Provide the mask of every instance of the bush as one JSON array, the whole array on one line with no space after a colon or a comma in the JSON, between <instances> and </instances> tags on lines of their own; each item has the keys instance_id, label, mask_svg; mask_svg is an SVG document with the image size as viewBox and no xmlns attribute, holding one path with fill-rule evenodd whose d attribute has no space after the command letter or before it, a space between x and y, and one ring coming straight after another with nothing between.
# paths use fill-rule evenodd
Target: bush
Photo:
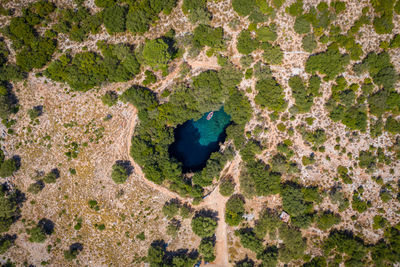
<instances>
[{"instance_id":1,"label":"bush","mask_svg":"<svg viewBox=\"0 0 400 267\"><path fill-rule=\"evenodd\" d=\"M180 206L178 202L174 200L172 200L170 201L165 203L162 209L162 211L165 217L166 217L169 219L173 218L174 216L178 214Z\"/></svg>"},{"instance_id":2,"label":"bush","mask_svg":"<svg viewBox=\"0 0 400 267\"><path fill-rule=\"evenodd\" d=\"M115 5L115 0L95 0L95 5L101 8L111 7L111 6Z\"/></svg>"},{"instance_id":3,"label":"bush","mask_svg":"<svg viewBox=\"0 0 400 267\"><path fill-rule=\"evenodd\" d=\"M255 7L255 0L233 0L232 3L233 10L239 14L241 16L248 16L252 12Z\"/></svg>"},{"instance_id":4,"label":"bush","mask_svg":"<svg viewBox=\"0 0 400 267\"><path fill-rule=\"evenodd\" d=\"M142 54L144 61L145 64L151 67L156 70L161 69L165 69L172 56L170 52L168 44L163 40L161 39L157 39L153 40L150 40L146 42L143 49Z\"/></svg>"},{"instance_id":5,"label":"bush","mask_svg":"<svg viewBox=\"0 0 400 267\"><path fill-rule=\"evenodd\" d=\"M245 248L247 248L256 253L261 252L263 248L262 241L263 240L258 239L255 234L251 229L241 229L236 231L235 230L235 235L239 236L241 245Z\"/></svg>"},{"instance_id":6,"label":"bush","mask_svg":"<svg viewBox=\"0 0 400 267\"><path fill-rule=\"evenodd\" d=\"M266 26L260 27L257 30L256 28L257 39L262 42L273 42L277 39L276 26L273 24L269 26L271 27Z\"/></svg>"},{"instance_id":7,"label":"bush","mask_svg":"<svg viewBox=\"0 0 400 267\"><path fill-rule=\"evenodd\" d=\"M44 184L43 181L40 180L36 182L31 184L30 185L27 190L29 192L33 194L37 194L44 188Z\"/></svg>"},{"instance_id":8,"label":"bush","mask_svg":"<svg viewBox=\"0 0 400 267\"><path fill-rule=\"evenodd\" d=\"M307 52L312 53L312 52L316 47L317 49L317 42L313 34L309 34L309 35L304 36L302 40L302 48Z\"/></svg>"},{"instance_id":9,"label":"bush","mask_svg":"<svg viewBox=\"0 0 400 267\"><path fill-rule=\"evenodd\" d=\"M235 184L232 178L223 178L219 186L219 190L220 194L227 197L233 194L235 188Z\"/></svg>"},{"instance_id":10,"label":"bush","mask_svg":"<svg viewBox=\"0 0 400 267\"><path fill-rule=\"evenodd\" d=\"M393 27L394 29L393 19L392 15L385 14L380 17L375 17L374 22L373 20L373 25L376 33L381 34L388 34L392 33Z\"/></svg>"},{"instance_id":11,"label":"bush","mask_svg":"<svg viewBox=\"0 0 400 267\"><path fill-rule=\"evenodd\" d=\"M12 176L15 171L17 171L17 167L15 159L11 158L10 159L4 160L5 161L1 163L0 170L0 177L6 178L7 177Z\"/></svg>"},{"instance_id":12,"label":"bush","mask_svg":"<svg viewBox=\"0 0 400 267\"><path fill-rule=\"evenodd\" d=\"M243 216L245 211L244 205L245 203L244 198L240 195L232 195L226 203L225 212L225 220L228 225L233 226L237 226L243 220Z\"/></svg>"},{"instance_id":13,"label":"bush","mask_svg":"<svg viewBox=\"0 0 400 267\"><path fill-rule=\"evenodd\" d=\"M324 212L318 216L316 220L317 226L319 228L322 230L327 230L332 227L332 226L341 222L341 219L340 215L331 213L332 212Z\"/></svg>"},{"instance_id":14,"label":"bush","mask_svg":"<svg viewBox=\"0 0 400 267\"><path fill-rule=\"evenodd\" d=\"M59 173L57 169L55 169L53 170L48 173L43 177L43 181L46 183L55 183L56 181L59 177Z\"/></svg>"},{"instance_id":15,"label":"bush","mask_svg":"<svg viewBox=\"0 0 400 267\"><path fill-rule=\"evenodd\" d=\"M268 79L265 79L257 81L255 88L258 92L255 98L255 103L263 107L267 107L269 110L276 111L283 111L287 108L287 104L284 98L284 94L283 90L273 77Z\"/></svg>"},{"instance_id":16,"label":"bush","mask_svg":"<svg viewBox=\"0 0 400 267\"><path fill-rule=\"evenodd\" d=\"M305 68L306 72L314 74L318 73L326 75L326 79L331 80L335 78L338 74L343 72L348 64L350 60L349 56L341 54L336 46L330 45L326 51L310 56L306 62Z\"/></svg>"},{"instance_id":17,"label":"bush","mask_svg":"<svg viewBox=\"0 0 400 267\"><path fill-rule=\"evenodd\" d=\"M207 1L205 0L184 0L183 2L182 9L184 13L188 15L189 20L193 23L197 23L198 22L203 23L207 23L211 20L212 16L212 15L208 10L206 5Z\"/></svg>"},{"instance_id":18,"label":"bush","mask_svg":"<svg viewBox=\"0 0 400 267\"><path fill-rule=\"evenodd\" d=\"M385 126L385 130L393 134L399 134L400 132L400 121L397 120L391 116L387 118Z\"/></svg>"},{"instance_id":19,"label":"bush","mask_svg":"<svg viewBox=\"0 0 400 267\"><path fill-rule=\"evenodd\" d=\"M114 91L107 91L102 97L101 99L103 103L104 104L111 107L112 106L116 104L118 100L118 94Z\"/></svg>"},{"instance_id":20,"label":"bush","mask_svg":"<svg viewBox=\"0 0 400 267\"><path fill-rule=\"evenodd\" d=\"M310 32L310 23L305 16L298 16L295 21L294 25L294 29L296 33L301 34L305 34Z\"/></svg>"},{"instance_id":21,"label":"bush","mask_svg":"<svg viewBox=\"0 0 400 267\"><path fill-rule=\"evenodd\" d=\"M207 46L213 48L217 48L222 47L223 43L223 31L222 27L214 28L208 25L202 24L201 24L195 28L193 34L193 40L195 45L199 47L202 47Z\"/></svg>"},{"instance_id":22,"label":"bush","mask_svg":"<svg viewBox=\"0 0 400 267\"><path fill-rule=\"evenodd\" d=\"M213 241L209 239L202 239L199 246L198 250L199 252L203 257L204 261L209 262L211 262L215 260L215 256L214 252L215 250Z\"/></svg>"},{"instance_id":23,"label":"bush","mask_svg":"<svg viewBox=\"0 0 400 267\"><path fill-rule=\"evenodd\" d=\"M195 234L203 238L210 237L214 235L216 227L217 227L217 222L214 218L198 215L192 219L191 224L192 229Z\"/></svg>"},{"instance_id":24,"label":"bush","mask_svg":"<svg viewBox=\"0 0 400 267\"><path fill-rule=\"evenodd\" d=\"M282 63L283 57L283 52L279 46L272 46L272 45L268 43L264 43L262 44L262 48L264 51L263 56L263 60L267 63L273 65L278 65Z\"/></svg>"},{"instance_id":25,"label":"bush","mask_svg":"<svg viewBox=\"0 0 400 267\"><path fill-rule=\"evenodd\" d=\"M104 9L103 17L103 21L107 31L110 34L121 32L124 32L125 30L126 11L125 7L123 7L118 5L114 5Z\"/></svg>"},{"instance_id":26,"label":"bush","mask_svg":"<svg viewBox=\"0 0 400 267\"><path fill-rule=\"evenodd\" d=\"M129 174L126 166L123 165L118 163L115 163L112 167L111 177L113 181L117 184L120 184L125 183L129 176Z\"/></svg>"},{"instance_id":27,"label":"bush","mask_svg":"<svg viewBox=\"0 0 400 267\"><path fill-rule=\"evenodd\" d=\"M240 53L245 55L249 54L255 50L259 47L259 42L251 36L250 31L246 30L243 30L239 35L237 41L236 46L237 44L237 49L239 52Z\"/></svg>"},{"instance_id":28,"label":"bush","mask_svg":"<svg viewBox=\"0 0 400 267\"><path fill-rule=\"evenodd\" d=\"M11 236L7 235L0 237L0 255L5 253L13 244L13 240L12 240Z\"/></svg>"},{"instance_id":29,"label":"bush","mask_svg":"<svg viewBox=\"0 0 400 267\"><path fill-rule=\"evenodd\" d=\"M9 229L11 225L15 220L19 214L19 212L15 197L16 196L5 194L7 193L3 190L5 189L0 189L0 232L7 232Z\"/></svg>"},{"instance_id":30,"label":"bush","mask_svg":"<svg viewBox=\"0 0 400 267\"><path fill-rule=\"evenodd\" d=\"M44 243L47 237L46 238L46 234L43 228L39 226L37 226L27 230L27 233L30 235L29 240L30 242L39 243Z\"/></svg>"},{"instance_id":31,"label":"bush","mask_svg":"<svg viewBox=\"0 0 400 267\"><path fill-rule=\"evenodd\" d=\"M141 83L146 86L147 86L147 85L155 83L157 80L157 78L155 74L149 70L146 70L145 73L146 76L144 81Z\"/></svg>"}]
</instances>

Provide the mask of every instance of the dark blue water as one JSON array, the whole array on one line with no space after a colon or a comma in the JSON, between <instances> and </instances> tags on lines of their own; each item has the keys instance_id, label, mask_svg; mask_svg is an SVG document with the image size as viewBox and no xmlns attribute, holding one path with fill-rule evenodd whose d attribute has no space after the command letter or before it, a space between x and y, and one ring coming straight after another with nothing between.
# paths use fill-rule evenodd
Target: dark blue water
<instances>
[{"instance_id":1,"label":"dark blue water","mask_svg":"<svg viewBox=\"0 0 400 267\"><path fill-rule=\"evenodd\" d=\"M215 111L213 116L210 120L206 120L208 113L204 114L203 117L196 121L190 120L181 125L176 128L174 133L175 137L175 142L170 146L169 151L171 155L183 163L183 172L193 171L192 172L198 171L205 167L207 161L211 154L212 153L219 150L219 143L224 141L226 137L225 129L230 124L230 116L224 112L223 107L219 111Z\"/></svg>"}]
</instances>

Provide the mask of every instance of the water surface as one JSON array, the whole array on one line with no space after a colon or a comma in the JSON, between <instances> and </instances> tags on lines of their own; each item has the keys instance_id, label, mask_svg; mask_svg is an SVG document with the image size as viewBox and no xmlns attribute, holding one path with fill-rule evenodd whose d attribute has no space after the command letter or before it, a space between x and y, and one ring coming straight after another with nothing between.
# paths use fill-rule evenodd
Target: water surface
<instances>
[{"instance_id":1,"label":"water surface","mask_svg":"<svg viewBox=\"0 0 400 267\"><path fill-rule=\"evenodd\" d=\"M170 154L181 162L183 163L183 172L194 171L192 172L198 171L205 167L206 162L212 153L219 150L219 142L224 142L226 137L225 130L230 122L230 116L224 112L223 107L219 110L214 112L214 114L210 120L207 120L208 113L204 114L200 119L196 121L190 120L177 127L174 132L175 139L174 143L170 145Z\"/></svg>"}]
</instances>

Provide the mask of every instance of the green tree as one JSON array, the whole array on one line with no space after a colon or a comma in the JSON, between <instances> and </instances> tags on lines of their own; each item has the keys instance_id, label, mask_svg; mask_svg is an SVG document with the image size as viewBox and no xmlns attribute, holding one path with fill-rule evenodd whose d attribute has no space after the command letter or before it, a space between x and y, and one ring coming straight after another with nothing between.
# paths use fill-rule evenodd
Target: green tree
<instances>
[{"instance_id":1,"label":"green tree","mask_svg":"<svg viewBox=\"0 0 400 267\"><path fill-rule=\"evenodd\" d=\"M206 262L211 262L215 260L215 256L214 252L215 250L213 241L208 238L206 239L202 239L201 241L198 249L200 254L201 254Z\"/></svg>"},{"instance_id":2,"label":"green tree","mask_svg":"<svg viewBox=\"0 0 400 267\"><path fill-rule=\"evenodd\" d=\"M4 190L5 189L0 189L0 232L7 232L19 213L18 207L14 196L12 195L7 194Z\"/></svg>"},{"instance_id":3,"label":"green tree","mask_svg":"<svg viewBox=\"0 0 400 267\"><path fill-rule=\"evenodd\" d=\"M124 32L126 28L125 29L125 24L126 8L118 5L112 5L104 9L103 17L103 21L107 31L110 34L121 32Z\"/></svg>"},{"instance_id":4,"label":"green tree","mask_svg":"<svg viewBox=\"0 0 400 267\"><path fill-rule=\"evenodd\" d=\"M219 191L221 195L225 196L229 196L233 193L235 188L235 184L232 178L223 178L220 183L219 187Z\"/></svg>"},{"instance_id":5,"label":"green tree","mask_svg":"<svg viewBox=\"0 0 400 267\"><path fill-rule=\"evenodd\" d=\"M10 159L4 160L5 161L1 163L0 170L0 177L1 177L5 178L10 176L13 175L14 172L17 171L17 165L15 159L11 158Z\"/></svg>"},{"instance_id":6,"label":"green tree","mask_svg":"<svg viewBox=\"0 0 400 267\"><path fill-rule=\"evenodd\" d=\"M217 227L217 221L210 217L203 216L199 215L197 215L192 219L191 224L192 229L195 234L203 238L210 237L214 235L216 227Z\"/></svg>"},{"instance_id":7,"label":"green tree","mask_svg":"<svg viewBox=\"0 0 400 267\"><path fill-rule=\"evenodd\" d=\"M226 203L225 210L225 220L228 225L233 226L237 226L243 220L243 216L245 211L244 205L245 203L243 196L239 195L235 195L231 196Z\"/></svg>"},{"instance_id":8,"label":"green tree","mask_svg":"<svg viewBox=\"0 0 400 267\"><path fill-rule=\"evenodd\" d=\"M143 58L146 65L148 65L156 70L159 69L165 69L172 56L171 55L168 44L163 40L161 39L155 39L153 40L148 40L145 44L142 53Z\"/></svg>"},{"instance_id":9,"label":"green tree","mask_svg":"<svg viewBox=\"0 0 400 267\"><path fill-rule=\"evenodd\" d=\"M240 53L245 55L249 54L255 50L259 47L259 41L251 37L250 31L246 30L243 30L239 35L237 41L236 46L237 44L237 49Z\"/></svg>"},{"instance_id":10,"label":"green tree","mask_svg":"<svg viewBox=\"0 0 400 267\"><path fill-rule=\"evenodd\" d=\"M202 24L201 24L195 28L193 34L193 40L196 46L200 47L207 46L213 48L218 48L222 46L223 44L223 31L222 27L214 28L208 25Z\"/></svg>"},{"instance_id":11,"label":"green tree","mask_svg":"<svg viewBox=\"0 0 400 267\"><path fill-rule=\"evenodd\" d=\"M269 109L273 111L283 111L287 108L287 104L284 98L284 93L282 87L277 83L275 79L271 78L257 81L255 88L258 92L255 98L255 103L263 107L267 107Z\"/></svg>"},{"instance_id":12,"label":"green tree","mask_svg":"<svg viewBox=\"0 0 400 267\"><path fill-rule=\"evenodd\" d=\"M121 184L125 182L128 179L129 175L127 168L127 167L117 162L112 167L111 177L113 181L117 184Z\"/></svg>"},{"instance_id":13,"label":"green tree","mask_svg":"<svg viewBox=\"0 0 400 267\"><path fill-rule=\"evenodd\" d=\"M116 104L118 100L118 94L114 91L107 91L102 97L101 99L103 103L104 104L111 107L112 106Z\"/></svg>"},{"instance_id":14,"label":"green tree","mask_svg":"<svg viewBox=\"0 0 400 267\"><path fill-rule=\"evenodd\" d=\"M174 200L172 200L170 201L165 203L162 209L163 215L170 219L174 217L174 216L178 214L180 206L178 202Z\"/></svg>"},{"instance_id":15,"label":"green tree","mask_svg":"<svg viewBox=\"0 0 400 267\"><path fill-rule=\"evenodd\" d=\"M32 228L27 230L27 233L30 235L29 240L30 242L39 243L44 243L47 237L45 232L42 227L38 226Z\"/></svg>"},{"instance_id":16,"label":"green tree","mask_svg":"<svg viewBox=\"0 0 400 267\"><path fill-rule=\"evenodd\" d=\"M332 227L332 226L341 222L341 220L340 215L334 214L331 212L324 212L318 216L316 220L316 221L318 228L322 229L323 230L327 230Z\"/></svg>"}]
</instances>

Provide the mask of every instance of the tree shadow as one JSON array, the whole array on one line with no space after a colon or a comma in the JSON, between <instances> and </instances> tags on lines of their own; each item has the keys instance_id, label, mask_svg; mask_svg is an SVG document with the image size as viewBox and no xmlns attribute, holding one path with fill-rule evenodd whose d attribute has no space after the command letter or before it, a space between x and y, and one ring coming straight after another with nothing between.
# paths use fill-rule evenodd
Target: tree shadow
<instances>
[{"instance_id":1,"label":"tree shadow","mask_svg":"<svg viewBox=\"0 0 400 267\"><path fill-rule=\"evenodd\" d=\"M60 170L59 172L58 168L55 168L51 170L50 173L54 174L57 180L60 176Z\"/></svg>"},{"instance_id":2,"label":"tree shadow","mask_svg":"<svg viewBox=\"0 0 400 267\"><path fill-rule=\"evenodd\" d=\"M34 106L33 109L34 110L36 111L38 116L41 116L43 113L43 105L36 105L38 106Z\"/></svg>"},{"instance_id":3,"label":"tree shadow","mask_svg":"<svg viewBox=\"0 0 400 267\"><path fill-rule=\"evenodd\" d=\"M50 220L46 218L42 218L38 223L38 226L42 228L47 235L51 235L54 231L54 223Z\"/></svg>"},{"instance_id":4,"label":"tree shadow","mask_svg":"<svg viewBox=\"0 0 400 267\"><path fill-rule=\"evenodd\" d=\"M69 249L71 252L78 251L82 251L83 249L83 245L81 243L77 242L72 244L71 244L69 248Z\"/></svg>"},{"instance_id":5,"label":"tree shadow","mask_svg":"<svg viewBox=\"0 0 400 267\"><path fill-rule=\"evenodd\" d=\"M199 217L199 216L212 218L213 219L216 221L220 220L219 219L218 216L218 212L210 209L203 209L201 210L196 212L195 217Z\"/></svg>"},{"instance_id":6,"label":"tree shadow","mask_svg":"<svg viewBox=\"0 0 400 267\"><path fill-rule=\"evenodd\" d=\"M14 155L12 158L14 161L16 165L16 170L19 170L21 166L21 157L18 155Z\"/></svg>"},{"instance_id":7,"label":"tree shadow","mask_svg":"<svg viewBox=\"0 0 400 267\"><path fill-rule=\"evenodd\" d=\"M117 163L116 164L123 167L127 172L128 176L129 176L133 173L133 169L134 169L129 160L119 160L115 162Z\"/></svg>"},{"instance_id":8,"label":"tree shadow","mask_svg":"<svg viewBox=\"0 0 400 267\"><path fill-rule=\"evenodd\" d=\"M248 256L247 254L245 258L241 260L236 262L236 266L246 266L251 267L249 266L254 266L255 264L253 260L248 258Z\"/></svg>"}]
</instances>

